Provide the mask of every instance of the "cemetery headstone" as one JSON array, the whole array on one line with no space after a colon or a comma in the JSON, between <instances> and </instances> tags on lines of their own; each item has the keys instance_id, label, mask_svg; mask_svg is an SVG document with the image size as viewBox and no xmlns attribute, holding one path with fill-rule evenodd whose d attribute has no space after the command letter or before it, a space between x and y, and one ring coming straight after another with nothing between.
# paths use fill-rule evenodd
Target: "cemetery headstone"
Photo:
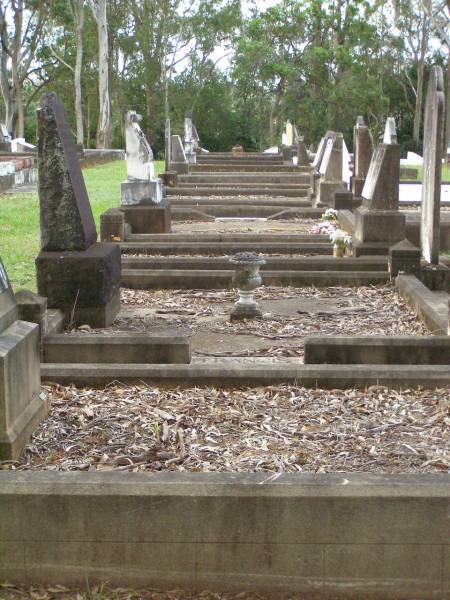
<instances>
[{"instance_id":1,"label":"cemetery headstone","mask_svg":"<svg viewBox=\"0 0 450 600\"><path fill-rule=\"evenodd\" d=\"M310 164L309 156L304 140L303 136L299 135L297 143L297 166L302 167L311 167L311 162Z\"/></svg>"},{"instance_id":2,"label":"cemetery headstone","mask_svg":"<svg viewBox=\"0 0 450 600\"><path fill-rule=\"evenodd\" d=\"M180 136L176 135L172 135L171 140L171 169L175 171L179 174L185 174L189 173L189 166L181 138Z\"/></svg>"},{"instance_id":3,"label":"cemetery headstone","mask_svg":"<svg viewBox=\"0 0 450 600\"><path fill-rule=\"evenodd\" d=\"M12 150L12 140L8 130L5 124L4 123L0 123L0 151L3 152L11 152Z\"/></svg>"},{"instance_id":4,"label":"cemetery headstone","mask_svg":"<svg viewBox=\"0 0 450 600\"><path fill-rule=\"evenodd\" d=\"M425 108L423 154L423 171L421 229L421 254L428 264L422 268L422 280L429 289L434 290L450 291L450 269L444 264L439 262L440 254L440 210L442 167L442 153L444 130L445 101L443 72L441 66L434 66L431 70L430 74Z\"/></svg>"},{"instance_id":5,"label":"cemetery headstone","mask_svg":"<svg viewBox=\"0 0 450 600\"><path fill-rule=\"evenodd\" d=\"M427 262L434 265L439 264L440 240L440 211L443 137L445 104L444 83L442 68L434 65L430 73L425 109L423 151L423 174L422 197L421 238L422 255Z\"/></svg>"},{"instance_id":6,"label":"cemetery headstone","mask_svg":"<svg viewBox=\"0 0 450 600\"><path fill-rule=\"evenodd\" d=\"M319 173L321 176L318 187L318 195L316 205L331 206L334 200L334 193L347 190L343 181L343 146L344 142L342 133L334 133L328 132L328 136L319 169Z\"/></svg>"},{"instance_id":7,"label":"cemetery headstone","mask_svg":"<svg viewBox=\"0 0 450 600\"><path fill-rule=\"evenodd\" d=\"M364 117L358 116L356 124L354 128L353 145L354 149L353 164L352 190L355 196L361 196L365 181L369 168L373 152L373 139L370 130L364 121Z\"/></svg>"},{"instance_id":8,"label":"cemetery headstone","mask_svg":"<svg viewBox=\"0 0 450 600\"><path fill-rule=\"evenodd\" d=\"M128 111L126 116L125 125L126 154L127 174L128 180L122 183L121 188L121 205L128 205L155 204L160 204L162 200L162 183L160 179L155 176L153 160L153 152L139 124L142 117L134 111Z\"/></svg>"},{"instance_id":9,"label":"cemetery headstone","mask_svg":"<svg viewBox=\"0 0 450 600\"><path fill-rule=\"evenodd\" d=\"M358 242L355 246L356 253L364 251L361 244L374 243L385 244L387 247L405 238L405 215L399 211L399 183L400 161L400 146L396 143L383 143L378 146L373 154L362 192L362 206L356 210L355 234ZM391 135L390 139L395 139Z\"/></svg>"},{"instance_id":10,"label":"cemetery headstone","mask_svg":"<svg viewBox=\"0 0 450 600\"><path fill-rule=\"evenodd\" d=\"M385 127L383 139L383 144L397 144L397 136L395 118L393 117L387 117Z\"/></svg>"},{"instance_id":11,"label":"cemetery headstone","mask_svg":"<svg viewBox=\"0 0 450 600\"><path fill-rule=\"evenodd\" d=\"M36 427L48 415L48 404L46 396L40 393L40 343L39 328L38 324L18 320L18 307L3 264L0 258L0 460L17 460Z\"/></svg>"},{"instance_id":12,"label":"cemetery headstone","mask_svg":"<svg viewBox=\"0 0 450 600\"><path fill-rule=\"evenodd\" d=\"M74 324L88 324L94 327L110 326L120 309L121 252L118 245L97 243L97 234L87 193L64 107L55 94L45 94L42 99L38 113L38 153L41 236L41 251L36 260L38 293L47 298L49 308L64 310Z\"/></svg>"}]
</instances>

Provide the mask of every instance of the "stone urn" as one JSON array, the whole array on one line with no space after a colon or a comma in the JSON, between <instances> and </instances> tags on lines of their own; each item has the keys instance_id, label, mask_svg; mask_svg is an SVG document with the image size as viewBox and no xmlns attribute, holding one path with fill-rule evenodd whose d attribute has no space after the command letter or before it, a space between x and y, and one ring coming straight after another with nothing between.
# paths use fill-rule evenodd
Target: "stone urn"
<instances>
[{"instance_id":1,"label":"stone urn","mask_svg":"<svg viewBox=\"0 0 450 600\"><path fill-rule=\"evenodd\" d=\"M236 253L230 260L230 263L234 265L236 269L232 280L233 286L238 292L239 298L234 307L230 317L231 320L237 320L249 318L259 318L263 315L260 308L254 297L254 293L257 288L261 286L262 280L259 270L266 262L263 256L250 252Z\"/></svg>"},{"instance_id":2,"label":"stone urn","mask_svg":"<svg viewBox=\"0 0 450 600\"><path fill-rule=\"evenodd\" d=\"M231 151L234 156L239 156L243 154L244 153L244 149L242 145L236 145L234 146L233 146Z\"/></svg>"}]
</instances>

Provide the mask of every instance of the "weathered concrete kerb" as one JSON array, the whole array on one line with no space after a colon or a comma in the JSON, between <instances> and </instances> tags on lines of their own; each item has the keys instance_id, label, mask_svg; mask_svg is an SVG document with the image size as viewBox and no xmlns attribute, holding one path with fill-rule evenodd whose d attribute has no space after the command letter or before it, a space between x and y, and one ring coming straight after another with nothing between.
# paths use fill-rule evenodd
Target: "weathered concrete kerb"
<instances>
[{"instance_id":1,"label":"weathered concrete kerb","mask_svg":"<svg viewBox=\"0 0 450 600\"><path fill-rule=\"evenodd\" d=\"M448 569L450 534L448 519L450 479L446 474L389 476L356 474L328 475L226 474L167 473L149 474L0 472L0 580L30 584L53 583L84 586L107 581L112 585L174 589L250 590L254 591L316 593L321 597L408 598L447 598L449 593L450 573Z\"/></svg>"}]
</instances>

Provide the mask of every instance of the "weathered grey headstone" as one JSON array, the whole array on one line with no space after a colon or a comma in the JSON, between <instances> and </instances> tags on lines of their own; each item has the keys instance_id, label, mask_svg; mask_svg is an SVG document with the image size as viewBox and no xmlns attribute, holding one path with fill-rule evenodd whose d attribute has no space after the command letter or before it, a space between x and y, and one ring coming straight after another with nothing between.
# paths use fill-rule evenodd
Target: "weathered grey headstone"
<instances>
[{"instance_id":1,"label":"weathered grey headstone","mask_svg":"<svg viewBox=\"0 0 450 600\"><path fill-rule=\"evenodd\" d=\"M200 138L196 127L194 123L193 126L193 142L194 150L195 150L199 149L200 145Z\"/></svg>"},{"instance_id":2,"label":"weathered grey headstone","mask_svg":"<svg viewBox=\"0 0 450 600\"><path fill-rule=\"evenodd\" d=\"M172 135L171 140L171 169L175 170L179 174L185 174L189 172L189 166L183 145L180 136L176 135Z\"/></svg>"},{"instance_id":3,"label":"weathered grey headstone","mask_svg":"<svg viewBox=\"0 0 450 600\"><path fill-rule=\"evenodd\" d=\"M0 151L7 152L11 152L12 150L12 139L6 126L4 123L0 123Z\"/></svg>"},{"instance_id":4,"label":"weathered grey headstone","mask_svg":"<svg viewBox=\"0 0 450 600\"><path fill-rule=\"evenodd\" d=\"M106 327L112 323L120 308L121 255L119 245L97 243L97 236L89 200L64 107L54 93L43 96L37 115L39 139L38 145L39 185L42 249L36 260L37 286L40 295L47 298L49 307L62 310L70 314L76 324L88 324L94 327Z\"/></svg>"},{"instance_id":5,"label":"weathered grey headstone","mask_svg":"<svg viewBox=\"0 0 450 600\"><path fill-rule=\"evenodd\" d=\"M18 320L18 306L3 264L0 258L0 460L17 459L35 428L48 412L47 398L40 395L40 345L39 326L33 323Z\"/></svg>"},{"instance_id":6,"label":"weathered grey headstone","mask_svg":"<svg viewBox=\"0 0 450 600\"><path fill-rule=\"evenodd\" d=\"M360 196L368 173L373 152L373 139L370 130L364 121L363 117L359 115L355 128L354 126L353 145L354 153L353 162L354 166L353 173L353 180L352 185L354 194Z\"/></svg>"},{"instance_id":7,"label":"weathered grey headstone","mask_svg":"<svg viewBox=\"0 0 450 600\"><path fill-rule=\"evenodd\" d=\"M355 212L355 234L357 241L354 247L356 255L363 250L361 244L376 242L385 244L389 247L405 238L405 214L399 211L399 184L400 162L400 148L398 144L383 144L377 147L373 154L369 169L362 192L363 204Z\"/></svg>"},{"instance_id":8,"label":"weathered grey headstone","mask_svg":"<svg viewBox=\"0 0 450 600\"><path fill-rule=\"evenodd\" d=\"M319 191L317 204L328 206L332 204L335 192L345 191L345 186L343 182L343 148L344 142L342 133L328 132L327 135L328 137L326 142L322 160L320 164L319 171L321 178L318 188Z\"/></svg>"},{"instance_id":9,"label":"weathered grey headstone","mask_svg":"<svg viewBox=\"0 0 450 600\"><path fill-rule=\"evenodd\" d=\"M439 264L440 240L440 205L441 191L442 155L444 124L445 101L443 72L441 66L434 66L430 73L425 109L423 151L423 168L421 236L422 255L427 262L434 265Z\"/></svg>"},{"instance_id":10,"label":"weathered grey headstone","mask_svg":"<svg viewBox=\"0 0 450 600\"><path fill-rule=\"evenodd\" d=\"M366 207L373 210L398 210L399 206L399 186L400 164L400 147L396 144L382 144L374 151L362 193L363 202Z\"/></svg>"},{"instance_id":11,"label":"weathered grey headstone","mask_svg":"<svg viewBox=\"0 0 450 600\"><path fill-rule=\"evenodd\" d=\"M297 166L305 166L310 167L311 165L309 158L309 156L303 137L299 135L297 142Z\"/></svg>"},{"instance_id":12,"label":"weathered grey headstone","mask_svg":"<svg viewBox=\"0 0 450 600\"><path fill-rule=\"evenodd\" d=\"M42 250L59 251L85 250L97 240L97 234L95 224L76 150L64 107L54 93L44 94L37 114L38 122L38 155L41 245Z\"/></svg>"}]
</instances>

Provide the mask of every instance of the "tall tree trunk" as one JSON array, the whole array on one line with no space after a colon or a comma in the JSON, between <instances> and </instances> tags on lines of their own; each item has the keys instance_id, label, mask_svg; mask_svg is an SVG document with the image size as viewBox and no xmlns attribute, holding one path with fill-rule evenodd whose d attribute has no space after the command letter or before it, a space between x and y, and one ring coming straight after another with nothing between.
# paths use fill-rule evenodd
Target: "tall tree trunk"
<instances>
[{"instance_id":1,"label":"tall tree trunk","mask_svg":"<svg viewBox=\"0 0 450 600\"><path fill-rule=\"evenodd\" d=\"M418 147L420 143L420 130L422 118L423 95L424 73L425 59L428 43L428 18L425 12L423 14L421 38L420 53L418 63L417 88L416 100L414 116L413 137L415 143Z\"/></svg>"},{"instance_id":2,"label":"tall tree trunk","mask_svg":"<svg viewBox=\"0 0 450 600\"><path fill-rule=\"evenodd\" d=\"M108 32L107 23L107 0L91 0L92 11L98 27L98 57L99 79L99 115L97 131L97 148L104 149L111 146L112 132L111 113L111 109L109 87Z\"/></svg>"},{"instance_id":3,"label":"tall tree trunk","mask_svg":"<svg viewBox=\"0 0 450 600\"><path fill-rule=\"evenodd\" d=\"M259 151L262 152L264 151L264 119L263 100L262 91L259 98L258 109L259 107Z\"/></svg>"},{"instance_id":4,"label":"tall tree trunk","mask_svg":"<svg viewBox=\"0 0 450 600\"><path fill-rule=\"evenodd\" d=\"M76 128L77 134L77 144L84 144L84 130L82 106L82 87L81 78L83 55L83 38L84 20L85 16L84 11L84 0L76 0L74 7L76 43L76 59L74 73L75 101Z\"/></svg>"},{"instance_id":5,"label":"tall tree trunk","mask_svg":"<svg viewBox=\"0 0 450 600\"><path fill-rule=\"evenodd\" d=\"M446 119L446 126L445 130L446 134L444 137L444 156L446 156L447 150L450 146L450 45L448 48L448 54L447 77L447 96Z\"/></svg>"},{"instance_id":6,"label":"tall tree trunk","mask_svg":"<svg viewBox=\"0 0 450 600\"><path fill-rule=\"evenodd\" d=\"M23 0L19 0L14 11L14 34L12 46L11 63L11 69L13 89L13 96L15 101L17 113L17 137L22 138L24 137L24 111L22 95L22 84L19 73L19 64L22 40L23 18Z\"/></svg>"}]
</instances>

